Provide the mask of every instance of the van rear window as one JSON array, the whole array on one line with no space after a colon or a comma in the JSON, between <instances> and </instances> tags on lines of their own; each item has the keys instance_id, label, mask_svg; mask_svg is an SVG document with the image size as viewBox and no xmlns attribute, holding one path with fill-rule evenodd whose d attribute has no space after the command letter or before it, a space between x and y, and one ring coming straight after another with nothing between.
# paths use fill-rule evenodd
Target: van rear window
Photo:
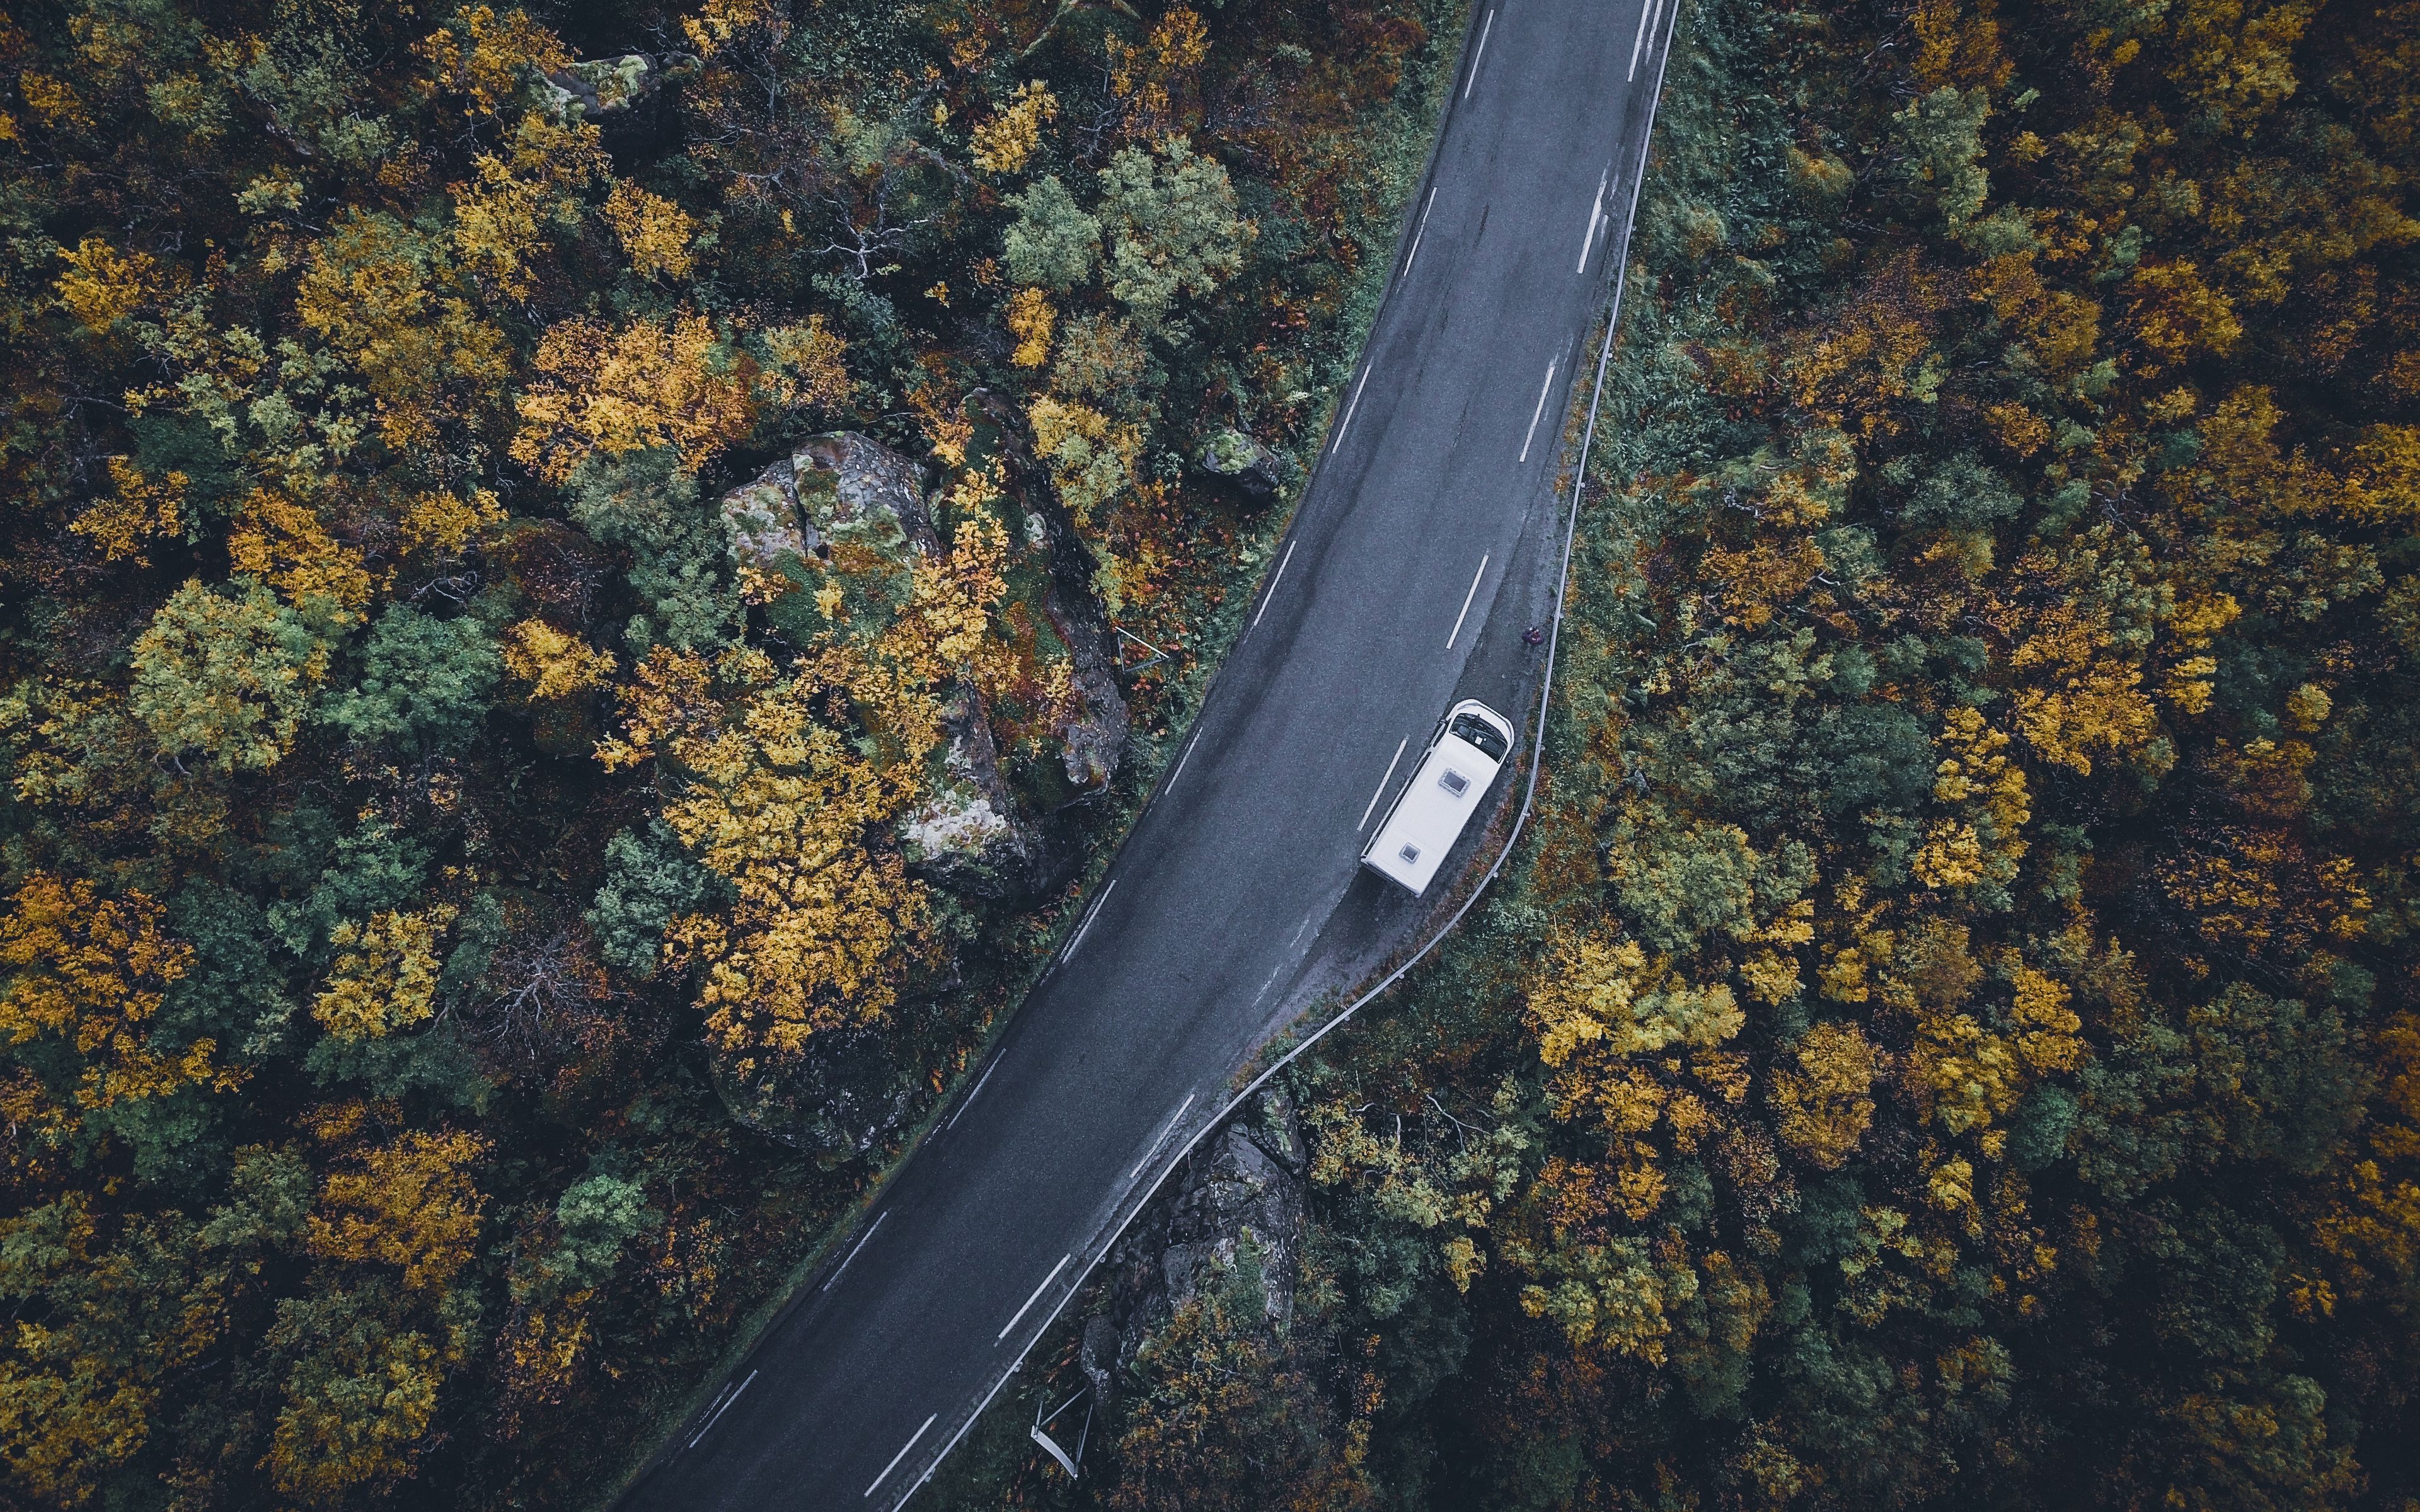
<instances>
[{"instance_id":1,"label":"van rear window","mask_svg":"<svg viewBox=\"0 0 2420 1512\"><path fill-rule=\"evenodd\" d=\"M1488 722L1472 714L1465 714L1455 718L1450 727L1450 733L1479 749L1494 761L1502 763L1510 747L1501 733Z\"/></svg>"}]
</instances>

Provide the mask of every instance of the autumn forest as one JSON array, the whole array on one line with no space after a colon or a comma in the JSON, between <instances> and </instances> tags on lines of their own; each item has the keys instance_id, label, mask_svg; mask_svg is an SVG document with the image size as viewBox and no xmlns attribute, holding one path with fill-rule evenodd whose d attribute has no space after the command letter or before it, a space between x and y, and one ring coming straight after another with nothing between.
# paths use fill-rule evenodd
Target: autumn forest
<instances>
[{"instance_id":1,"label":"autumn forest","mask_svg":"<svg viewBox=\"0 0 2420 1512\"><path fill-rule=\"evenodd\" d=\"M913 1142L1064 937L1091 875L1173 753L1319 451L1382 287L1468 18L1446 0L771 0L380 6L343 0L61 0L0 14L0 1508L603 1507ZM1589 466L1535 814L1501 880L1432 962L1274 1084L1232 1136L1266 1201L1184 1288L1123 1289L1114 1265L1046 1344L1021 1394L1095 1393L1080 1481L1008 1427L971 1439L930 1504L970 1508L2407 1508L2420 1504L2420 6L2406 0L1689 0L1679 18Z\"/></svg>"}]
</instances>

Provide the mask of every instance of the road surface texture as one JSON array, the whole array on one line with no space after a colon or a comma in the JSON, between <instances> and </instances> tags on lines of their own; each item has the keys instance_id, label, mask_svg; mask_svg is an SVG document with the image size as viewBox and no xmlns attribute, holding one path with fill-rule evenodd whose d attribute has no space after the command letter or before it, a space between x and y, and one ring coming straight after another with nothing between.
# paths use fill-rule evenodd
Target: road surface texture
<instances>
[{"instance_id":1,"label":"road surface texture","mask_svg":"<svg viewBox=\"0 0 2420 1512\"><path fill-rule=\"evenodd\" d=\"M1357 868L1358 847L1456 696L1485 697L1521 722L1519 635L1551 595L1556 486L1575 367L1604 306L1641 165L1675 0L1478 0L1428 179L1413 194L1389 290L1303 504L1183 750L1097 888L1061 961L1023 1004L956 1110L908 1161L814 1289L787 1313L625 1499L633 1512L893 1507L906 1501L1043 1331L1186 1140L1226 1103L1231 1077L1300 1005L1295 989L1330 926L1365 943L1408 933L1434 911ZM1470 835L1430 892L1432 905L1479 843ZM1481 640L1507 651L1474 662Z\"/></svg>"}]
</instances>

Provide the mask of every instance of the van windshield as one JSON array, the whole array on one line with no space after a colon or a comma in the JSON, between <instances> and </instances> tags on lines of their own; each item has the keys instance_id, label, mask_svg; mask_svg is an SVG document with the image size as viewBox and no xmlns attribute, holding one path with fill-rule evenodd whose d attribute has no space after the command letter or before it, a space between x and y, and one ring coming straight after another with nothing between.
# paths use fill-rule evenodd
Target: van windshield
<instances>
[{"instance_id":1,"label":"van windshield","mask_svg":"<svg viewBox=\"0 0 2420 1512\"><path fill-rule=\"evenodd\" d=\"M1509 748L1504 736L1496 727L1473 714L1464 714L1454 719L1450 727L1451 733L1479 749L1492 760L1500 763L1504 760Z\"/></svg>"}]
</instances>

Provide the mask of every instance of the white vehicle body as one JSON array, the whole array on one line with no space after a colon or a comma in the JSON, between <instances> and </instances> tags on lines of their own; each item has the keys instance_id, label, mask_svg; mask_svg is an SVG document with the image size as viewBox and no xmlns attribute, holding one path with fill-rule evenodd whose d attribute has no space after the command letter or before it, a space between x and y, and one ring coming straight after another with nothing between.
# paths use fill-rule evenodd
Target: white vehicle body
<instances>
[{"instance_id":1,"label":"white vehicle body","mask_svg":"<svg viewBox=\"0 0 2420 1512\"><path fill-rule=\"evenodd\" d=\"M1515 736L1508 719L1475 700L1454 704L1362 855L1362 864L1418 895L1423 893L1509 756Z\"/></svg>"}]
</instances>

